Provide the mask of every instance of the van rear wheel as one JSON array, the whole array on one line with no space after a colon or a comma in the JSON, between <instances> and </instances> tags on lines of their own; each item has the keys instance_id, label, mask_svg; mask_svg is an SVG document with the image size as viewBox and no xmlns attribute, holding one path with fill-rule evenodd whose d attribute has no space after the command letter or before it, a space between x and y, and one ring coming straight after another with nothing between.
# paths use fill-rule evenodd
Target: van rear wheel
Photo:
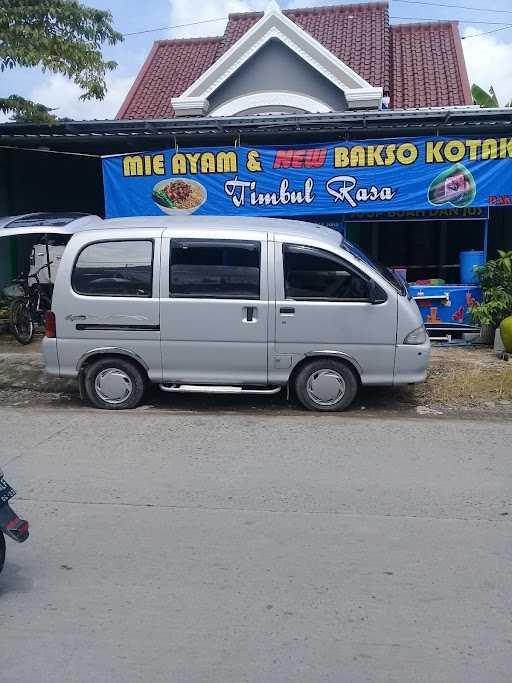
<instances>
[{"instance_id":1,"label":"van rear wheel","mask_svg":"<svg viewBox=\"0 0 512 683\"><path fill-rule=\"evenodd\" d=\"M129 360L116 357L105 357L91 363L85 370L84 381L85 394L91 403L96 407L102 409L115 410L132 409L141 403L144 394L146 381L143 373L135 363Z\"/></svg>"},{"instance_id":2,"label":"van rear wheel","mask_svg":"<svg viewBox=\"0 0 512 683\"><path fill-rule=\"evenodd\" d=\"M295 381L295 388L297 396L302 405L309 410L321 411L325 412L342 411L349 407L357 394L358 384L355 372L347 365L335 359L326 358L313 361L303 366L297 374Z\"/></svg>"}]
</instances>

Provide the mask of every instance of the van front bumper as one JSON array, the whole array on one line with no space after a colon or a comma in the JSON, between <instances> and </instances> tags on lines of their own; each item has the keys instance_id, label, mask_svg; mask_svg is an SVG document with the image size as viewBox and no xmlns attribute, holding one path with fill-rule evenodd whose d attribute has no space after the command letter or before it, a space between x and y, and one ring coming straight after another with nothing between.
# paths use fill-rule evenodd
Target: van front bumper
<instances>
[{"instance_id":1,"label":"van front bumper","mask_svg":"<svg viewBox=\"0 0 512 683\"><path fill-rule=\"evenodd\" d=\"M44 337L42 343L42 350L45 360L46 370L47 374L54 376L60 376L60 368L58 360L57 347L57 339Z\"/></svg>"},{"instance_id":2,"label":"van front bumper","mask_svg":"<svg viewBox=\"0 0 512 683\"><path fill-rule=\"evenodd\" d=\"M424 344L412 345L397 345L396 349L394 379L393 385L417 383L423 382L426 378L431 350L430 340L428 339Z\"/></svg>"}]
</instances>

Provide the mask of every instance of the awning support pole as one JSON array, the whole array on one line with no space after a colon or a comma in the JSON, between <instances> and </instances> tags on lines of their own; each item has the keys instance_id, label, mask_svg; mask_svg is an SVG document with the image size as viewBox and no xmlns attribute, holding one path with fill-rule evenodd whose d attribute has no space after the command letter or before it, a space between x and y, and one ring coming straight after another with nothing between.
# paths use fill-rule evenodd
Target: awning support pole
<instances>
[{"instance_id":1,"label":"awning support pole","mask_svg":"<svg viewBox=\"0 0 512 683\"><path fill-rule=\"evenodd\" d=\"M484 222L484 254L485 262L487 262L488 256L488 237L489 225L489 221L487 218Z\"/></svg>"}]
</instances>

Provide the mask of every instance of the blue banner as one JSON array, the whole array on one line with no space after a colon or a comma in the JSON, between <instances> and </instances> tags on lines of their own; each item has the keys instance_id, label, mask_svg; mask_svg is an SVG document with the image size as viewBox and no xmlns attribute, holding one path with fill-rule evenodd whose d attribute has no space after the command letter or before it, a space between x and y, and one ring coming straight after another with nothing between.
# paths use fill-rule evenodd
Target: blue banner
<instances>
[{"instance_id":1,"label":"blue banner","mask_svg":"<svg viewBox=\"0 0 512 683\"><path fill-rule=\"evenodd\" d=\"M512 204L512 138L472 138L424 137L355 141L303 146L272 146L175 149L103 158L104 189L107 217L142 215L179 215L322 216L371 212L396 212L427 209L445 210Z\"/></svg>"}]
</instances>

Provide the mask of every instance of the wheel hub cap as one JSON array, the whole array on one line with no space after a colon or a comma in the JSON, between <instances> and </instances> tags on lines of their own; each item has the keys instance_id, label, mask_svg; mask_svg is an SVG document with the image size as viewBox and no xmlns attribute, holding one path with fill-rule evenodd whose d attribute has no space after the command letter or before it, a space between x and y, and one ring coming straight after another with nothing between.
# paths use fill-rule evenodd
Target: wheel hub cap
<instances>
[{"instance_id":1,"label":"wheel hub cap","mask_svg":"<svg viewBox=\"0 0 512 683\"><path fill-rule=\"evenodd\" d=\"M334 370L328 369L317 371L310 376L307 382L306 388L309 398L318 405L327 406L336 404L344 396L346 389L345 381L342 376Z\"/></svg>"},{"instance_id":2,"label":"wheel hub cap","mask_svg":"<svg viewBox=\"0 0 512 683\"><path fill-rule=\"evenodd\" d=\"M113 368L107 368L98 374L95 381L95 389L98 396L107 403L112 404L118 404L124 402L132 394L133 388L132 382L130 378L126 373L119 369Z\"/></svg>"}]
</instances>

